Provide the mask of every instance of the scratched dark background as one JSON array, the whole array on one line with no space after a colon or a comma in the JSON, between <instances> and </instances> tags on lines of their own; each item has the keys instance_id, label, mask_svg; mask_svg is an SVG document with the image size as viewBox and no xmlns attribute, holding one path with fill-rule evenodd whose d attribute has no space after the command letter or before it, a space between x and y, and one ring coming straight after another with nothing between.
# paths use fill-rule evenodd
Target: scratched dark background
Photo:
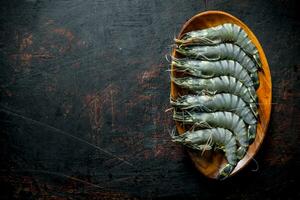
<instances>
[{"instance_id":1,"label":"scratched dark background","mask_svg":"<svg viewBox=\"0 0 300 200\"><path fill-rule=\"evenodd\" d=\"M296 186L299 182L300 156L299 130L300 126L299 102L300 94L299 76L300 64L300 30L296 0L244 0L217 0L204 2L199 0L67 0L13 0L0 2L0 123L1 127L0 146L0 199L152 199L248 199L300 199L300 193ZM174 126L170 114L164 112L169 106L169 86L168 63L164 56L169 53L174 35L178 33L184 22L197 13L209 9L226 10L241 19L254 31L264 48L271 70L273 86L273 102L272 115L267 136L261 149L255 158L260 166L257 172L254 161L235 176L222 182L209 180L200 174L194 167L183 148L170 142L168 131Z\"/></svg>"}]
</instances>

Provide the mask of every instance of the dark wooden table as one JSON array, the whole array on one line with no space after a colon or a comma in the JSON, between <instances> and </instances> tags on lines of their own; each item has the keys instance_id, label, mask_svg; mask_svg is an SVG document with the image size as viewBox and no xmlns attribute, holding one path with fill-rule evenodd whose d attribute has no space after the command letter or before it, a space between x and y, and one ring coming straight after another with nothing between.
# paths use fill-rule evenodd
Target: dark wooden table
<instances>
[{"instance_id":1,"label":"dark wooden table","mask_svg":"<svg viewBox=\"0 0 300 200\"><path fill-rule=\"evenodd\" d=\"M300 30L296 0L257 0L207 1L206 8L204 1L196 0L51 0L16 0L0 2L0 123L1 127L0 144L0 199L161 199L173 198L190 199L300 199L300 191L295 187L299 180L300 168L299 110ZM186 20L195 14L208 9L227 11L244 21L254 32L263 46L271 68L273 87L273 109L268 133L263 145L255 159L259 167L253 162L235 176L222 182L207 179L198 172L182 147L171 142L168 133L174 125L171 119L171 114L164 111L169 107L169 84L168 62L164 59L171 49L172 40Z\"/></svg>"}]
</instances>

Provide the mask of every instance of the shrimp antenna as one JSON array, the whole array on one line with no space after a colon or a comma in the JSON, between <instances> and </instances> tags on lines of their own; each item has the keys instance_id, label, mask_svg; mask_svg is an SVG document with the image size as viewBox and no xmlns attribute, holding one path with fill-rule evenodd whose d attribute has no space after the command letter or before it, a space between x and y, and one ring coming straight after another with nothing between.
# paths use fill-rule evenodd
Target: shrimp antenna
<instances>
[{"instance_id":1,"label":"shrimp antenna","mask_svg":"<svg viewBox=\"0 0 300 200\"><path fill-rule=\"evenodd\" d=\"M187 69L169 69L165 71L170 72L180 72L185 73L189 70Z\"/></svg>"},{"instance_id":2,"label":"shrimp antenna","mask_svg":"<svg viewBox=\"0 0 300 200\"><path fill-rule=\"evenodd\" d=\"M182 60L171 55L172 60L176 62L177 61L178 61Z\"/></svg>"},{"instance_id":3,"label":"shrimp antenna","mask_svg":"<svg viewBox=\"0 0 300 200\"><path fill-rule=\"evenodd\" d=\"M176 133L178 133L175 125L170 133L170 131L169 130L169 134L172 139L173 142L177 142L185 144L184 143L183 139L185 138L180 135Z\"/></svg>"},{"instance_id":4,"label":"shrimp antenna","mask_svg":"<svg viewBox=\"0 0 300 200\"><path fill-rule=\"evenodd\" d=\"M176 79L178 78L176 78L173 76L171 75L173 74L170 74L170 80L175 83L177 84L178 83Z\"/></svg>"},{"instance_id":5,"label":"shrimp antenna","mask_svg":"<svg viewBox=\"0 0 300 200\"><path fill-rule=\"evenodd\" d=\"M173 102L177 99L173 99L175 98L170 95L169 99L171 99L169 100Z\"/></svg>"},{"instance_id":6,"label":"shrimp antenna","mask_svg":"<svg viewBox=\"0 0 300 200\"><path fill-rule=\"evenodd\" d=\"M173 60L169 60L168 55L171 59L172 57L172 56L168 54L165 54L165 58L168 62L169 63L173 62L171 61Z\"/></svg>"},{"instance_id":7,"label":"shrimp antenna","mask_svg":"<svg viewBox=\"0 0 300 200\"><path fill-rule=\"evenodd\" d=\"M256 165L256 169L251 170L254 172L257 172L259 169L259 165L256 159L252 158L251 158L255 163Z\"/></svg>"},{"instance_id":8,"label":"shrimp antenna","mask_svg":"<svg viewBox=\"0 0 300 200\"><path fill-rule=\"evenodd\" d=\"M188 111L186 111L187 114L192 118L193 118L191 113ZM184 112L183 111L183 113L184 113Z\"/></svg>"},{"instance_id":9,"label":"shrimp antenna","mask_svg":"<svg viewBox=\"0 0 300 200\"><path fill-rule=\"evenodd\" d=\"M203 37L199 37L192 39L194 38L190 39L182 40L178 40L178 43L180 43L179 47L184 47L186 46L199 44L202 45L208 45L217 44L217 42L213 42L215 41L209 39L209 38L202 36Z\"/></svg>"},{"instance_id":10,"label":"shrimp antenna","mask_svg":"<svg viewBox=\"0 0 300 200\"><path fill-rule=\"evenodd\" d=\"M220 59L221 58L220 55L215 58L209 58L206 56L202 54L200 54L194 57L197 59L201 58L206 60L209 61L216 61Z\"/></svg>"},{"instance_id":11,"label":"shrimp antenna","mask_svg":"<svg viewBox=\"0 0 300 200\"><path fill-rule=\"evenodd\" d=\"M177 94L179 98L185 95L182 95L179 91L178 94Z\"/></svg>"},{"instance_id":12,"label":"shrimp antenna","mask_svg":"<svg viewBox=\"0 0 300 200\"><path fill-rule=\"evenodd\" d=\"M189 130L190 131L194 131L197 125L196 123L194 124L193 124Z\"/></svg>"},{"instance_id":13,"label":"shrimp antenna","mask_svg":"<svg viewBox=\"0 0 300 200\"><path fill-rule=\"evenodd\" d=\"M183 39L177 39L175 36L174 38L174 42L177 43L181 44L185 42L184 41ZM183 38L185 35L184 33Z\"/></svg>"},{"instance_id":14,"label":"shrimp antenna","mask_svg":"<svg viewBox=\"0 0 300 200\"><path fill-rule=\"evenodd\" d=\"M208 5L207 0L204 0L205 11L206 9L207 11L207 3Z\"/></svg>"},{"instance_id":15,"label":"shrimp antenna","mask_svg":"<svg viewBox=\"0 0 300 200\"><path fill-rule=\"evenodd\" d=\"M174 126L172 130L173 131L168 131L170 136L172 137L172 138L176 136L176 126Z\"/></svg>"},{"instance_id":16,"label":"shrimp antenna","mask_svg":"<svg viewBox=\"0 0 300 200\"><path fill-rule=\"evenodd\" d=\"M213 128L209 125L210 124L205 121L200 121L202 122L196 122L195 125L200 127L203 128Z\"/></svg>"},{"instance_id":17,"label":"shrimp antenna","mask_svg":"<svg viewBox=\"0 0 300 200\"><path fill-rule=\"evenodd\" d=\"M173 41L175 41L176 43L177 38L176 37L176 33L174 31L173 36Z\"/></svg>"},{"instance_id":18,"label":"shrimp antenna","mask_svg":"<svg viewBox=\"0 0 300 200\"><path fill-rule=\"evenodd\" d=\"M206 146L211 146L213 142L212 139L212 132L210 132L210 135L205 145ZM206 149L204 147L201 153L201 155L202 157Z\"/></svg>"},{"instance_id":19,"label":"shrimp antenna","mask_svg":"<svg viewBox=\"0 0 300 200\"><path fill-rule=\"evenodd\" d=\"M191 58L185 57L181 58L177 58L173 56L171 56L174 61L179 61L177 62L182 61L189 61L190 59Z\"/></svg>"},{"instance_id":20,"label":"shrimp antenna","mask_svg":"<svg viewBox=\"0 0 300 200\"><path fill-rule=\"evenodd\" d=\"M210 40L210 39L206 37L202 37L199 39L205 42L203 43L207 42L207 44L214 44L216 43L212 41L214 40Z\"/></svg>"},{"instance_id":21,"label":"shrimp antenna","mask_svg":"<svg viewBox=\"0 0 300 200\"><path fill-rule=\"evenodd\" d=\"M164 111L166 113L175 109L172 107L168 108Z\"/></svg>"}]
</instances>

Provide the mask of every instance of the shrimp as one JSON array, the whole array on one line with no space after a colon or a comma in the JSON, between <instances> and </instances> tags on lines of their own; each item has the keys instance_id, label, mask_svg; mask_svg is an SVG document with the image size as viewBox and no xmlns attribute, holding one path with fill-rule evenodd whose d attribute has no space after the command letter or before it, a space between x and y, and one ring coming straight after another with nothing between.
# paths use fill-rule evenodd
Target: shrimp
<instances>
[{"instance_id":1,"label":"shrimp","mask_svg":"<svg viewBox=\"0 0 300 200\"><path fill-rule=\"evenodd\" d=\"M182 39L175 39L175 42L180 45L188 45L192 44L203 45L214 45L226 42L231 42L239 46L249 55L253 58L259 67L261 67L261 62L259 57L259 53L255 45L252 43L247 34L241 27L235 24L229 23L224 24L209 28L195 31L188 32L183 35Z\"/></svg>"},{"instance_id":2,"label":"shrimp","mask_svg":"<svg viewBox=\"0 0 300 200\"><path fill-rule=\"evenodd\" d=\"M241 159L245 154L249 145L249 139L248 135L249 135L246 125L242 119L237 115L233 113L229 112L224 112L202 113L197 113L193 112L191 113L186 111L184 112L176 112L176 110L175 110L173 115L173 119L176 121L181 122L185 124L193 124L199 126L212 128L210 127L218 127L227 129L231 131L235 136L239 144L239 148L237 150L237 158Z\"/></svg>"},{"instance_id":3,"label":"shrimp","mask_svg":"<svg viewBox=\"0 0 300 200\"><path fill-rule=\"evenodd\" d=\"M223 168L219 171L219 177L227 177L231 172L233 170L237 163L237 156L236 154L237 150L237 146L235 138L232 132L226 129L222 128L213 128L209 129L205 129L194 131L188 131L181 135L171 135L173 143L174 142L179 143L191 148L198 150L202 150L203 146L206 146L210 141L219 148L223 150L225 154L228 164Z\"/></svg>"},{"instance_id":4,"label":"shrimp","mask_svg":"<svg viewBox=\"0 0 300 200\"><path fill-rule=\"evenodd\" d=\"M181 54L189 57L201 60L214 61L227 59L234 60L238 62L244 67L252 74L253 74L257 73L258 67L258 66L240 47L236 45L229 43L224 43L213 46L184 46L186 47L180 46L175 49L175 50Z\"/></svg>"},{"instance_id":5,"label":"shrimp","mask_svg":"<svg viewBox=\"0 0 300 200\"><path fill-rule=\"evenodd\" d=\"M233 60L224 60L212 62L207 61L203 61L183 58L184 59L173 58L172 61L172 65L176 67L176 71L184 72L190 75L203 78L212 78L212 77L225 75L234 77L240 81L248 87L253 86L257 89L259 84L257 76L256 77L251 74L249 75L247 70L237 62ZM255 74L257 75L257 73L253 73Z\"/></svg>"},{"instance_id":6,"label":"shrimp","mask_svg":"<svg viewBox=\"0 0 300 200\"><path fill-rule=\"evenodd\" d=\"M230 93L240 97L246 102L248 103L252 103L256 102L257 98L257 96L254 88L252 87L247 87L242 83L240 81L233 77L227 76L219 76L221 77L216 77L209 79L196 78L188 77L179 78L171 77L171 80L177 85L181 87L189 90L196 93L206 93L210 94L221 93ZM251 106L254 107L254 105Z\"/></svg>"},{"instance_id":7,"label":"shrimp","mask_svg":"<svg viewBox=\"0 0 300 200\"><path fill-rule=\"evenodd\" d=\"M176 100L170 99L170 102L173 107L178 108L182 110L192 109L193 110L198 110L204 112L229 111L236 114L244 120L248 125L253 125L258 123L256 118L258 114L257 111L257 107L253 108L248 106L240 97L227 93L220 93L222 94L210 95L187 95L179 97Z\"/></svg>"}]
</instances>

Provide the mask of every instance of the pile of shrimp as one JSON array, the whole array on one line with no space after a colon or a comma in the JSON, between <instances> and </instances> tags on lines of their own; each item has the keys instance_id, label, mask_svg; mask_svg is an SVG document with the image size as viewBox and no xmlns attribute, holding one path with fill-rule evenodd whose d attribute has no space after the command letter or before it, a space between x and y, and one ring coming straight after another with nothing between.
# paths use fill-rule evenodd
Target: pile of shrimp
<instances>
[{"instance_id":1,"label":"pile of shrimp","mask_svg":"<svg viewBox=\"0 0 300 200\"><path fill-rule=\"evenodd\" d=\"M258 118L257 97L256 90L259 86L258 72L261 68L261 64L258 51L256 47L249 38L247 34L240 26L230 23L226 23L214 27L188 32L183 35L181 39L175 39L176 52L180 54L179 58L172 57L172 70L171 81L185 93L175 98L170 97L170 103L174 109L173 118L176 122L180 123L187 131L182 134L177 134L175 130L171 135L173 141L184 145L190 148L201 151L222 149L228 162L219 168L218 177L223 179L229 176L237 164L245 155L249 146L255 140Z\"/></svg>"}]
</instances>

